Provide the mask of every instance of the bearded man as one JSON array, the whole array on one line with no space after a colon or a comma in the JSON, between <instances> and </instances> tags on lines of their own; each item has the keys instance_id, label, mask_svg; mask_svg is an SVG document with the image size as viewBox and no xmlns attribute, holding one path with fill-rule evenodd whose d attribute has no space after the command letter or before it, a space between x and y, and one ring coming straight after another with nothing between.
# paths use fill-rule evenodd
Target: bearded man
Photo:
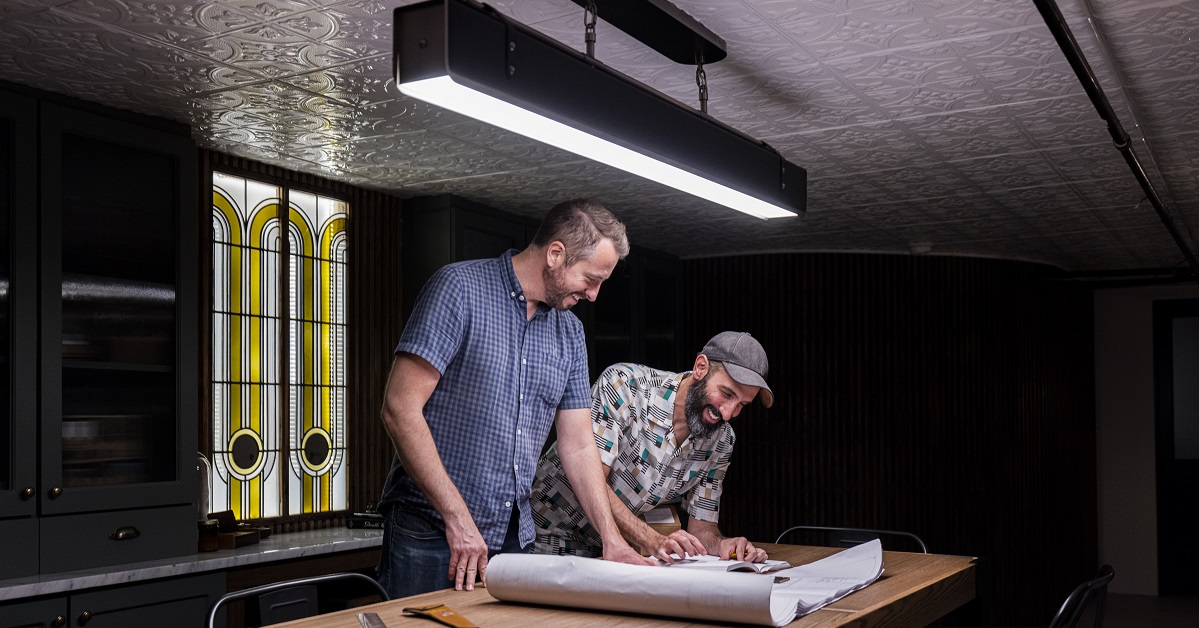
<instances>
[{"instance_id":1,"label":"bearded man","mask_svg":"<svg viewBox=\"0 0 1199 628\"><path fill-rule=\"evenodd\" d=\"M488 558L498 552L526 552L535 538L529 499L536 463L552 423L556 428L566 474L604 542L603 558L637 564L650 563L625 543L613 519L590 430L586 343L580 321L568 310L581 299L595 300L602 283L630 250L623 224L598 203L576 198L550 209L529 247L518 253L514 249L497 258L454 263L439 269L425 284L399 341L387 385L381 418L397 451L378 506L386 522L377 578L393 599L445 588L470 589L485 577Z\"/></svg>"},{"instance_id":2,"label":"bearded man","mask_svg":"<svg viewBox=\"0 0 1199 628\"><path fill-rule=\"evenodd\" d=\"M762 562L767 554L741 537L723 537L718 528L722 483L731 459L735 438L730 422L757 396L769 408L775 399L765 380L769 364L763 347L748 333L727 331L716 335L705 345L689 372L674 373L625 362L608 367L592 387L591 422L608 486L607 495L616 524L627 541L642 552L668 562L687 555L710 554L727 560L734 554L741 560ZM533 552L563 555L600 556L606 543L581 507L564 468L557 443L541 455L531 497L536 534ZM664 536L650 527L640 516L657 506L679 499L688 516L687 527Z\"/></svg>"}]
</instances>

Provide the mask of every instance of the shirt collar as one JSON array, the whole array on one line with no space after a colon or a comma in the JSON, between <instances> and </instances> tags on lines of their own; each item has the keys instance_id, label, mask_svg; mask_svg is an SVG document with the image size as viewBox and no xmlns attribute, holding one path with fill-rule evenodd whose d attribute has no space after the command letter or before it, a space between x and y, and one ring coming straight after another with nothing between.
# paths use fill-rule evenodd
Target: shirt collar
<instances>
[{"instance_id":1,"label":"shirt collar","mask_svg":"<svg viewBox=\"0 0 1199 628\"><path fill-rule=\"evenodd\" d=\"M501 271L510 293L510 297L521 311L522 315L527 311L526 306L526 297L523 288L520 283L515 272L512 259L514 255L520 252L516 249L510 249L500 256L501 264ZM538 307L537 316L549 308L543 303L539 303Z\"/></svg>"},{"instance_id":2,"label":"shirt collar","mask_svg":"<svg viewBox=\"0 0 1199 628\"><path fill-rule=\"evenodd\" d=\"M690 373L690 371L666 375L662 385L662 391L656 401L664 406L669 411L664 418L658 416L653 413L648 413L648 418L658 425L660 429L669 434L673 434L673 412L682 379Z\"/></svg>"}]
</instances>

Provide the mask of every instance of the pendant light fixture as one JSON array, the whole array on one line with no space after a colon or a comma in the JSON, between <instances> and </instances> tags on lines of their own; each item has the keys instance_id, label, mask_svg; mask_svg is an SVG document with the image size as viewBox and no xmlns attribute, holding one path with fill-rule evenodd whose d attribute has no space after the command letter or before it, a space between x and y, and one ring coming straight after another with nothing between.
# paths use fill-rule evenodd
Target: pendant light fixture
<instances>
[{"instance_id":1,"label":"pendant light fixture","mask_svg":"<svg viewBox=\"0 0 1199 628\"><path fill-rule=\"evenodd\" d=\"M786 160L771 147L673 99L472 0L433 0L397 8L394 14L394 66L397 84L404 94L760 218L793 217L806 209L806 171ZM662 5L664 0L635 0Z\"/></svg>"}]
</instances>

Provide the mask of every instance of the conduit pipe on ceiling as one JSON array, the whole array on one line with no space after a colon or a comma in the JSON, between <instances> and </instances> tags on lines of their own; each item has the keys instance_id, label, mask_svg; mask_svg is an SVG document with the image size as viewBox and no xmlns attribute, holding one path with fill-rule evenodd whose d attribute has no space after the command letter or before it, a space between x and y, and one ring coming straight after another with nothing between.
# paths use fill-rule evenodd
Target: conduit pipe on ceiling
<instances>
[{"instance_id":1,"label":"conduit pipe on ceiling","mask_svg":"<svg viewBox=\"0 0 1199 628\"><path fill-rule=\"evenodd\" d=\"M1132 149L1130 137L1124 130L1102 88L1098 82L1082 51L1065 21L1055 0L1033 0L1035 4L1100 116L1106 123L1114 144L1121 154L1155 210L1189 265L1192 276L1199 281L1199 264L1163 202L1149 179Z\"/></svg>"}]
</instances>

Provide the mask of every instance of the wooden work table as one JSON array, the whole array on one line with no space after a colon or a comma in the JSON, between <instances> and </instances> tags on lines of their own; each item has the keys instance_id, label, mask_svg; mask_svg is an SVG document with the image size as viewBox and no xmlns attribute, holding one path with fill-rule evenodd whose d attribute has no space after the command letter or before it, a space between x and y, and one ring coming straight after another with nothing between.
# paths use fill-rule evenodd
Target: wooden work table
<instances>
[{"instance_id":1,"label":"wooden work table","mask_svg":"<svg viewBox=\"0 0 1199 628\"><path fill-rule=\"evenodd\" d=\"M976 595L976 559L969 557L893 552L884 552L884 573L875 583L811 614L798 618L787 626L795 628L853 626L922 627L974 599ZM561 628L572 628L624 626L640 628L672 628L720 625L694 620L676 620L663 617L506 603L495 600L481 587L471 592L444 590L278 625L290 628L360 628L357 612L376 612L389 628L430 628L442 625L427 619L407 616L401 611L405 607L444 603L482 628L527 628L551 625ZM785 560L794 565L806 564L838 552L837 548L785 545L757 544L768 551L771 558Z\"/></svg>"}]
</instances>

